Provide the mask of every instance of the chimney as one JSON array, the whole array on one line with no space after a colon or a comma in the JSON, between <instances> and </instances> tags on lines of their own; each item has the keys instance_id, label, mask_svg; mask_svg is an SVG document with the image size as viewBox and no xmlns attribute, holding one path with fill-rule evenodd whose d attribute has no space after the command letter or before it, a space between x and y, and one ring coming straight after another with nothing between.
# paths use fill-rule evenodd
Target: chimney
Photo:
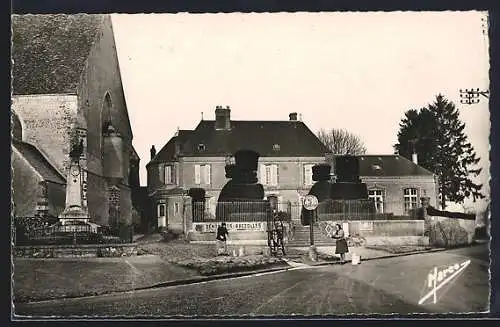
<instances>
[{"instance_id":1,"label":"chimney","mask_svg":"<svg viewBox=\"0 0 500 327\"><path fill-rule=\"evenodd\" d=\"M293 112L289 114L289 120L292 121L297 121L297 113L295 112Z\"/></svg>"},{"instance_id":2,"label":"chimney","mask_svg":"<svg viewBox=\"0 0 500 327\"><path fill-rule=\"evenodd\" d=\"M156 150L154 145L153 144L150 150L151 161L155 156L156 154Z\"/></svg>"},{"instance_id":3,"label":"chimney","mask_svg":"<svg viewBox=\"0 0 500 327\"><path fill-rule=\"evenodd\" d=\"M215 115L216 118L215 123L215 128L218 130L229 130L231 129L230 120L230 107L226 105L226 109L221 106L216 106Z\"/></svg>"},{"instance_id":4,"label":"chimney","mask_svg":"<svg viewBox=\"0 0 500 327\"><path fill-rule=\"evenodd\" d=\"M414 163L418 165L418 157L417 153L414 152L412 155L412 160Z\"/></svg>"}]
</instances>

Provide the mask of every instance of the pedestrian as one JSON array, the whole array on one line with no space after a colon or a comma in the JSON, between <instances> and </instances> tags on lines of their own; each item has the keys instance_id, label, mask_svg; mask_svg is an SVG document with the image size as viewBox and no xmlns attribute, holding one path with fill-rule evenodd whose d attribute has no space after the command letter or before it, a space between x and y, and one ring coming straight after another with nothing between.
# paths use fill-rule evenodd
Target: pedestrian
<instances>
[{"instance_id":1,"label":"pedestrian","mask_svg":"<svg viewBox=\"0 0 500 327\"><path fill-rule=\"evenodd\" d=\"M227 252L227 241L228 231L226 227L226 223L223 222L217 229L216 241L217 243L217 255L226 254Z\"/></svg>"},{"instance_id":2,"label":"pedestrian","mask_svg":"<svg viewBox=\"0 0 500 327\"><path fill-rule=\"evenodd\" d=\"M345 255L348 251L348 247L344 232L341 225L340 224L336 224L336 230L334 234L332 236L336 241L336 249L335 254L340 254L341 264L343 264L346 262L345 259Z\"/></svg>"}]
</instances>

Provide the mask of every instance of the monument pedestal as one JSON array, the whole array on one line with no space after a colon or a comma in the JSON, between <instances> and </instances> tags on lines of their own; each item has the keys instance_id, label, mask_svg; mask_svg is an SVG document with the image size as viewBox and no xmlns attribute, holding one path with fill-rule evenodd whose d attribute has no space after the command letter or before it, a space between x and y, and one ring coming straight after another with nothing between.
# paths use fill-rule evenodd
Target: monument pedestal
<instances>
[{"instance_id":1,"label":"monument pedestal","mask_svg":"<svg viewBox=\"0 0 500 327\"><path fill-rule=\"evenodd\" d=\"M88 213L78 206L74 206L72 207L67 208L58 216L59 222L63 225L67 225L68 221L71 225L71 222L80 221L86 223L88 223L90 220Z\"/></svg>"},{"instance_id":2,"label":"monument pedestal","mask_svg":"<svg viewBox=\"0 0 500 327\"><path fill-rule=\"evenodd\" d=\"M82 186L81 169L77 160L73 160L71 164L67 178L66 191L66 204L65 209L59 216L59 222L63 225L67 225L73 222L79 221L84 223L88 223L90 219L87 211L83 209Z\"/></svg>"}]
</instances>

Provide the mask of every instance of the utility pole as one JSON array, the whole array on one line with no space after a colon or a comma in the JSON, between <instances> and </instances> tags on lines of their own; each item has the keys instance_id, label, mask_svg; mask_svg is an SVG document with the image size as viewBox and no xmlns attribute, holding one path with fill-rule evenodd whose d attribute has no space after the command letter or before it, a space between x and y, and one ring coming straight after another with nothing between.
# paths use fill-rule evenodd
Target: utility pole
<instances>
[{"instance_id":1,"label":"utility pole","mask_svg":"<svg viewBox=\"0 0 500 327\"><path fill-rule=\"evenodd\" d=\"M459 101L463 104L472 105L472 104L476 104L480 102L480 96L482 96L486 98L489 98L489 90L485 90L483 91L478 88L476 89L466 89L464 90L460 89L459 91L461 100Z\"/></svg>"}]
</instances>

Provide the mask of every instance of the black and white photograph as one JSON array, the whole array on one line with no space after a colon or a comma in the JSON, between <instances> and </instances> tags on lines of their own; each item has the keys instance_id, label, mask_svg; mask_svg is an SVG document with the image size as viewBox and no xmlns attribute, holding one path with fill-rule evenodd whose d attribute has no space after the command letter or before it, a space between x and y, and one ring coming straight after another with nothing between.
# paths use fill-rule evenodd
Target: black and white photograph
<instances>
[{"instance_id":1,"label":"black and white photograph","mask_svg":"<svg viewBox=\"0 0 500 327\"><path fill-rule=\"evenodd\" d=\"M359 12L27 14L11 15L11 221L12 319L194 319L346 317L369 315L402 315L487 313L490 309L490 204L489 17L486 11Z\"/></svg>"}]
</instances>

